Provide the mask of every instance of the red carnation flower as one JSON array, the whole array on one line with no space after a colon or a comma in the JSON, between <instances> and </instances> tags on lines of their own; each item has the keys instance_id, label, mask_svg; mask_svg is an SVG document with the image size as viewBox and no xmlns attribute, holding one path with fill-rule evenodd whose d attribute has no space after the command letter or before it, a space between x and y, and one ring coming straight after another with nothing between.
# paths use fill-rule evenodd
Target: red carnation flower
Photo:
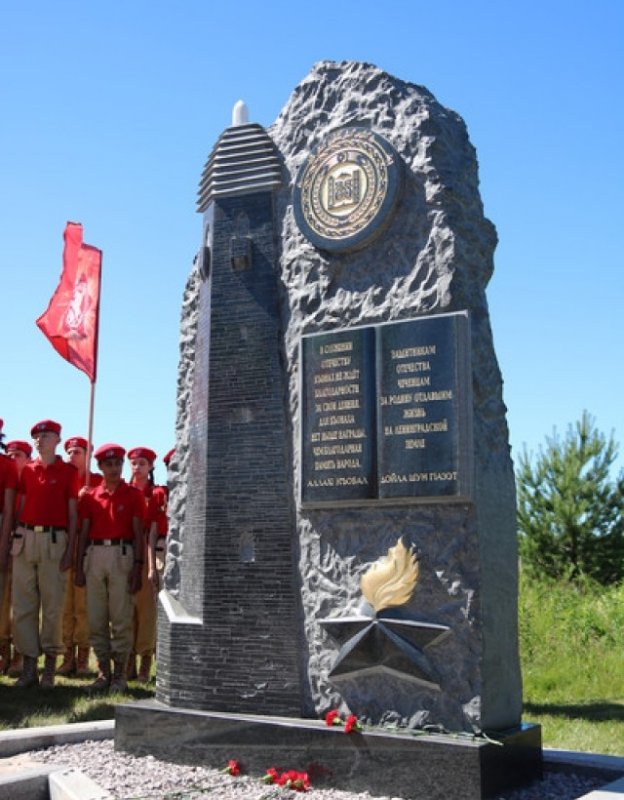
<instances>
[{"instance_id":1,"label":"red carnation flower","mask_svg":"<svg viewBox=\"0 0 624 800\"><path fill-rule=\"evenodd\" d=\"M265 774L262 778L263 782L270 784L277 782L279 775L277 769L273 767L267 769Z\"/></svg>"},{"instance_id":2,"label":"red carnation flower","mask_svg":"<svg viewBox=\"0 0 624 800\"><path fill-rule=\"evenodd\" d=\"M240 775L241 770L239 762L235 758L228 761L227 767L222 771L233 776L237 776Z\"/></svg>"},{"instance_id":3,"label":"red carnation flower","mask_svg":"<svg viewBox=\"0 0 624 800\"><path fill-rule=\"evenodd\" d=\"M361 726L360 726L356 715L352 714L347 717L345 724L345 728L344 733L350 733L355 730L355 731L359 731Z\"/></svg>"},{"instance_id":4,"label":"red carnation flower","mask_svg":"<svg viewBox=\"0 0 624 800\"><path fill-rule=\"evenodd\" d=\"M325 718L325 722L327 726L331 727L335 725L341 725L342 721L339 716L339 712L335 709L333 709L326 713Z\"/></svg>"}]
</instances>

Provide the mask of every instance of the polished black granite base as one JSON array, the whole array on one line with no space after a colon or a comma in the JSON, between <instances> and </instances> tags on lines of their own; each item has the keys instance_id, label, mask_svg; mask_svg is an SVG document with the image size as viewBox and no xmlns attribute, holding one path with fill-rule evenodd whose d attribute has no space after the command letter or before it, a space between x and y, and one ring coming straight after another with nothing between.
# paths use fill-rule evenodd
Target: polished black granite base
<instances>
[{"instance_id":1,"label":"polished black granite base","mask_svg":"<svg viewBox=\"0 0 624 800\"><path fill-rule=\"evenodd\" d=\"M396 734L380 731L345 734L341 727L330 728L318 720L208 712L169 707L154 700L116 706L115 748L136 755L147 755L177 763L198 764L223 768L230 759L238 759L246 774L262 776L268 768L307 770L315 786L331 786L352 791L367 791L374 796L399 796L408 800L440 800L444 799L481 800L540 777L542 770L541 726L528 725L496 734L499 744L485 739L439 735Z\"/></svg>"}]
</instances>

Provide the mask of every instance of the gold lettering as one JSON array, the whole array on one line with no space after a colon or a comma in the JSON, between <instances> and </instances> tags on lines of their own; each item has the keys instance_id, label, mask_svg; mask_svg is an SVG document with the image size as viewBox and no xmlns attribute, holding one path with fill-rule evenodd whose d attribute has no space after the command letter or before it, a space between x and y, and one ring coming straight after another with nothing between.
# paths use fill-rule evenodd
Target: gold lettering
<instances>
[{"instance_id":1,"label":"gold lettering","mask_svg":"<svg viewBox=\"0 0 624 800\"><path fill-rule=\"evenodd\" d=\"M336 353L349 352L353 350L353 341L347 341L345 342L341 342L333 343L321 346L319 351L321 355L332 354Z\"/></svg>"},{"instance_id":2,"label":"gold lettering","mask_svg":"<svg viewBox=\"0 0 624 800\"><path fill-rule=\"evenodd\" d=\"M429 386L431 379L429 375L425 377L403 378L397 381L399 388L413 388L425 386ZM316 391L315 394L316 397Z\"/></svg>"},{"instance_id":3,"label":"gold lettering","mask_svg":"<svg viewBox=\"0 0 624 800\"><path fill-rule=\"evenodd\" d=\"M307 486L311 488L317 488L329 486L334 486L334 477L327 477L327 478L316 480L318 479L312 479L307 482Z\"/></svg>"},{"instance_id":4,"label":"gold lettering","mask_svg":"<svg viewBox=\"0 0 624 800\"><path fill-rule=\"evenodd\" d=\"M336 464L336 469L361 469L361 464L359 459L337 459Z\"/></svg>"},{"instance_id":5,"label":"gold lettering","mask_svg":"<svg viewBox=\"0 0 624 800\"><path fill-rule=\"evenodd\" d=\"M341 415L333 415L325 417L321 417L319 420L319 426L323 427L331 425L355 425L355 416L351 414L343 414Z\"/></svg>"},{"instance_id":6,"label":"gold lettering","mask_svg":"<svg viewBox=\"0 0 624 800\"><path fill-rule=\"evenodd\" d=\"M389 395L380 395L380 406L397 405L401 405L408 404L412 402L412 394L393 394Z\"/></svg>"},{"instance_id":7,"label":"gold lettering","mask_svg":"<svg viewBox=\"0 0 624 800\"><path fill-rule=\"evenodd\" d=\"M429 433L444 432L448 432L448 421L446 418L440 421L425 423L421 423L401 424L394 426L394 435L408 435Z\"/></svg>"},{"instance_id":8,"label":"gold lettering","mask_svg":"<svg viewBox=\"0 0 624 800\"><path fill-rule=\"evenodd\" d=\"M426 445L426 442L424 438L420 438L416 439L405 439L405 449L425 449Z\"/></svg>"},{"instance_id":9,"label":"gold lettering","mask_svg":"<svg viewBox=\"0 0 624 800\"><path fill-rule=\"evenodd\" d=\"M340 429L333 433L337 433L337 439L363 439L367 438L366 431L362 428L357 428L353 429Z\"/></svg>"},{"instance_id":10,"label":"gold lettering","mask_svg":"<svg viewBox=\"0 0 624 800\"><path fill-rule=\"evenodd\" d=\"M413 398L413 403L418 403L449 400L453 399L453 394L452 390L439 390L441 391L419 392L414 393Z\"/></svg>"},{"instance_id":11,"label":"gold lettering","mask_svg":"<svg viewBox=\"0 0 624 800\"><path fill-rule=\"evenodd\" d=\"M349 395L358 395L360 392L360 386L358 382L353 384L348 384L333 386L328 386L316 388L314 391L314 395L315 399L318 398L335 397Z\"/></svg>"},{"instance_id":12,"label":"gold lettering","mask_svg":"<svg viewBox=\"0 0 624 800\"><path fill-rule=\"evenodd\" d=\"M342 357L323 359L320 364L320 369L334 369L340 367L345 367L351 365L351 357L349 356Z\"/></svg>"},{"instance_id":13,"label":"gold lettering","mask_svg":"<svg viewBox=\"0 0 624 800\"><path fill-rule=\"evenodd\" d=\"M396 367L397 374L401 374L422 372L431 371L430 361L417 361L415 362L410 362L398 364Z\"/></svg>"},{"instance_id":14,"label":"gold lettering","mask_svg":"<svg viewBox=\"0 0 624 800\"><path fill-rule=\"evenodd\" d=\"M336 383L347 380L358 380L360 371L357 369L352 370L322 373L318 373L314 375L314 385L319 384Z\"/></svg>"},{"instance_id":15,"label":"gold lettering","mask_svg":"<svg viewBox=\"0 0 624 800\"><path fill-rule=\"evenodd\" d=\"M315 461L314 469L317 471L324 470L336 469L336 462L332 459L328 460L320 461Z\"/></svg>"},{"instance_id":16,"label":"gold lettering","mask_svg":"<svg viewBox=\"0 0 624 800\"><path fill-rule=\"evenodd\" d=\"M457 480L458 472L456 471L449 471L445 472L429 472L429 480L434 481L442 481Z\"/></svg>"},{"instance_id":17,"label":"gold lettering","mask_svg":"<svg viewBox=\"0 0 624 800\"><path fill-rule=\"evenodd\" d=\"M410 473L408 477L410 482L424 482L428 481L428 473Z\"/></svg>"},{"instance_id":18,"label":"gold lettering","mask_svg":"<svg viewBox=\"0 0 624 800\"><path fill-rule=\"evenodd\" d=\"M337 406L337 410L355 410L360 408L360 404L359 399L350 399L338 401Z\"/></svg>"},{"instance_id":19,"label":"gold lettering","mask_svg":"<svg viewBox=\"0 0 624 800\"><path fill-rule=\"evenodd\" d=\"M421 407L417 407L413 408L403 409L403 419L409 419L422 418L426 417L426 410Z\"/></svg>"},{"instance_id":20,"label":"gold lettering","mask_svg":"<svg viewBox=\"0 0 624 800\"><path fill-rule=\"evenodd\" d=\"M381 483L383 484L404 483L408 481L408 479L406 475L394 473L390 473L382 476L381 479Z\"/></svg>"},{"instance_id":21,"label":"gold lettering","mask_svg":"<svg viewBox=\"0 0 624 800\"><path fill-rule=\"evenodd\" d=\"M344 476L336 477L336 486L357 485L368 485L368 479L364 476L356 476Z\"/></svg>"},{"instance_id":22,"label":"gold lettering","mask_svg":"<svg viewBox=\"0 0 624 800\"><path fill-rule=\"evenodd\" d=\"M362 443L354 443L352 444L322 445L313 447L313 453L315 457L338 455L356 454L362 452Z\"/></svg>"},{"instance_id":23,"label":"gold lettering","mask_svg":"<svg viewBox=\"0 0 624 800\"><path fill-rule=\"evenodd\" d=\"M391 358L394 360L408 358L416 358L424 356L436 355L436 345L425 345L425 346L405 348L395 350L391 350Z\"/></svg>"}]
</instances>

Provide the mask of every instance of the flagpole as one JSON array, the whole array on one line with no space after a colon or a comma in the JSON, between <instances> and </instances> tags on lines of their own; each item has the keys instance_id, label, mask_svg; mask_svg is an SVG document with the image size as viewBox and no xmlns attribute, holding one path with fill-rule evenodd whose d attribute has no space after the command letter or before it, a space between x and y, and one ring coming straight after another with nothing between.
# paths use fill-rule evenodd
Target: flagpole
<instances>
[{"instance_id":1,"label":"flagpole","mask_svg":"<svg viewBox=\"0 0 624 800\"><path fill-rule=\"evenodd\" d=\"M92 438L93 430L94 408L95 389L96 383L95 380L91 382L88 425L88 432L87 441L85 486L88 488L90 484L91 471L90 467L92 451Z\"/></svg>"},{"instance_id":2,"label":"flagpole","mask_svg":"<svg viewBox=\"0 0 624 800\"><path fill-rule=\"evenodd\" d=\"M91 381L91 385L88 426L87 449L86 486L89 487L90 483L91 471L90 466L91 462L92 444L92 439L94 415L94 409L95 389L97 377L97 370L99 350L99 323L101 303L101 292L102 270L103 254L100 250L98 285L98 297L94 336L94 351L93 349L94 361L93 378Z\"/></svg>"}]
</instances>

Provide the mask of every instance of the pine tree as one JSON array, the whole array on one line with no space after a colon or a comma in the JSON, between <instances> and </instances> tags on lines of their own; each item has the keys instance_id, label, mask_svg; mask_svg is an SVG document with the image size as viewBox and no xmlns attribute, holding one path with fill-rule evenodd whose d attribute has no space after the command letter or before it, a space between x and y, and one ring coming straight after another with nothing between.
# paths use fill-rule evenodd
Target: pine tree
<instances>
[{"instance_id":1,"label":"pine tree","mask_svg":"<svg viewBox=\"0 0 624 800\"><path fill-rule=\"evenodd\" d=\"M611 479L611 468L618 455L618 448L612 433L608 439L596 429L594 418L585 410L580 420L570 427L562 440L555 430L552 437L547 437L545 448L540 448L534 463L526 448L520 456L517 473L518 507L518 525L520 536L520 551L524 567L530 572L555 578L566 577L574 581L586 575L604 584L621 580L624 576L624 472Z\"/></svg>"}]
</instances>

